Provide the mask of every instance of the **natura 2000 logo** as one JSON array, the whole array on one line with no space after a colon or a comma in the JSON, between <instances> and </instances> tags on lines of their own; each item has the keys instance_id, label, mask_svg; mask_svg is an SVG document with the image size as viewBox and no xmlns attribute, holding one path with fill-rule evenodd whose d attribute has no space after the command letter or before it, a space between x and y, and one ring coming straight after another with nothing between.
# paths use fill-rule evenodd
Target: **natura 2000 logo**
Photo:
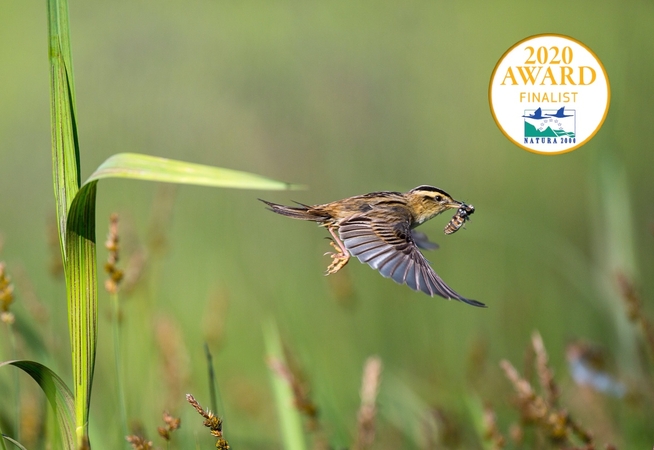
<instances>
[{"instance_id":1,"label":"natura 2000 logo","mask_svg":"<svg viewBox=\"0 0 654 450\"><path fill-rule=\"evenodd\" d=\"M508 138L523 149L542 154L556 154L572 151L590 140L602 125L608 111L610 100L610 91L608 77L600 61L590 49L574 39L562 35L544 34L530 37L514 45L502 57L496 66L491 77L489 92L491 111L498 126Z\"/></svg>"}]
</instances>

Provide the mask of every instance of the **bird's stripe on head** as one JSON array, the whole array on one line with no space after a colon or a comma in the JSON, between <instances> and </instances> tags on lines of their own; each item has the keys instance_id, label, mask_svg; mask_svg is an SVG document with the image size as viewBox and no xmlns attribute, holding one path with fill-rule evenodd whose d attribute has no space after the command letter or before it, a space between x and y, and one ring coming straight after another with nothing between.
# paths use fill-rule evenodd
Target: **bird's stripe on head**
<instances>
[{"instance_id":1,"label":"bird's stripe on head","mask_svg":"<svg viewBox=\"0 0 654 450\"><path fill-rule=\"evenodd\" d=\"M437 192L442 194L448 197L451 197L448 193L441 189L433 186L425 185L421 185L411 190L410 192Z\"/></svg>"}]
</instances>

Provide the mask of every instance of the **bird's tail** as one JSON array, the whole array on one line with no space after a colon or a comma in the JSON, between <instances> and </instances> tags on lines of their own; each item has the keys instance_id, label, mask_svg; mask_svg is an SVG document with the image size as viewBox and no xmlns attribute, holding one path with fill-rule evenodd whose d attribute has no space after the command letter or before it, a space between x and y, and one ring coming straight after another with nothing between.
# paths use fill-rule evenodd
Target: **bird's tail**
<instances>
[{"instance_id":1,"label":"bird's tail","mask_svg":"<svg viewBox=\"0 0 654 450\"><path fill-rule=\"evenodd\" d=\"M282 215L296 219L320 222L325 220L329 217L323 214L322 214L308 206L300 204L300 207L290 207L274 203L262 199L258 199L267 205L269 210L281 215Z\"/></svg>"}]
</instances>

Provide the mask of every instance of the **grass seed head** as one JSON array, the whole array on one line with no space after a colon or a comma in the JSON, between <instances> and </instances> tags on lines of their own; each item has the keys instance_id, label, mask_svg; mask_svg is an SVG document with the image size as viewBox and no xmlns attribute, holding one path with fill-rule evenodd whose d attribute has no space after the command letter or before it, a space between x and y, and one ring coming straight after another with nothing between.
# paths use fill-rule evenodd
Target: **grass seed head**
<instances>
[{"instance_id":1,"label":"grass seed head","mask_svg":"<svg viewBox=\"0 0 654 450\"><path fill-rule=\"evenodd\" d=\"M9 311L9 306L13 303L14 295L13 296L14 288L11 279L6 272L6 265L4 262L0 262L0 321L10 325L14 323L15 319L13 313Z\"/></svg>"},{"instance_id":2,"label":"grass seed head","mask_svg":"<svg viewBox=\"0 0 654 450\"><path fill-rule=\"evenodd\" d=\"M105 282L105 289L111 294L116 294L118 291L120 282L123 278L123 271L118 268L117 264L119 260L119 250L118 217L116 213L110 215L109 231L105 246L109 252L104 268L109 277Z\"/></svg>"},{"instance_id":3,"label":"grass seed head","mask_svg":"<svg viewBox=\"0 0 654 450\"><path fill-rule=\"evenodd\" d=\"M138 450L153 450L153 443L145 438L141 436L137 435L129 435L125 438L131 445L133 449Z\"/></svg>"},{"instance_id":4,"label":"grass seed head","mask_svg":"<svg viewBox=\"0 0 654 450\"><path fill-rule=\"evenodd\" d=\"M221 450L227 450L231 448L228 443L224 438L222 431L223 422L221 418L215 415L210 411L204 409L199 403L190 393L185 396L187 400L205 420L204 419L203 425L210 429L210 434L217 438L216 447Z\"/></svg>"}]
</instances>

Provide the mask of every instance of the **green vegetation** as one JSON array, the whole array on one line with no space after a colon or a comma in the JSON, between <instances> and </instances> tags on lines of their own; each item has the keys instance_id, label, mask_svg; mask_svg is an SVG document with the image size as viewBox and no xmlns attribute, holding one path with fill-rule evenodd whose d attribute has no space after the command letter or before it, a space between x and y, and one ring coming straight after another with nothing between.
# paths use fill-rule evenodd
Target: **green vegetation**
<instances>
[{"instance_id":1,"label":"green vegetation","mask_svg":"<svg viewBox=\"0 0 654 450\"><path fill-rule=\"evenodd\" d=\"M87 432L93 448L130 448L130 444L163 448L305 448L585 448L590 441L595 447L646 448L654 443L653 334L654 207L649 136L651 85L654 10L648 5L569 4L565 16L536 4L492 3L367 4L347 2L296 5L273 2L137 2L71 3L69 21L65 3L51 0L47 9L39 2L0 3L0 193L0 314L0 431L12 440L1 440L0 448L84 448ZM319 203L376 190L406 190L421 184L437 185L477 208L466 229L446 237L441 232L450 217L437 218L420 228L442 247L426 255L441 276L455 291L488 304L484 310L415 293L354 261L334 277L321 275L328 264L326 232L307 223L284 220L266 211L256 197L281 202ZM569 154L549 157L530 154L512 145L495 126L488 110L487 89L492 68L504 51L521 38L545 31L569 35L587 44L602 60L612 84L612 104L605 125L589 144ZM574 381L576 363L584 364L616 383L605 393ZM276 179L297 181L310 189L292 192ZM213 374L208 377L206 345L213 357ZM208 189L204 186L282 190ZM94 242L109 234L106 250ZM167 182L136 184L131 179Z\"/></svg>"}]
</instances>

